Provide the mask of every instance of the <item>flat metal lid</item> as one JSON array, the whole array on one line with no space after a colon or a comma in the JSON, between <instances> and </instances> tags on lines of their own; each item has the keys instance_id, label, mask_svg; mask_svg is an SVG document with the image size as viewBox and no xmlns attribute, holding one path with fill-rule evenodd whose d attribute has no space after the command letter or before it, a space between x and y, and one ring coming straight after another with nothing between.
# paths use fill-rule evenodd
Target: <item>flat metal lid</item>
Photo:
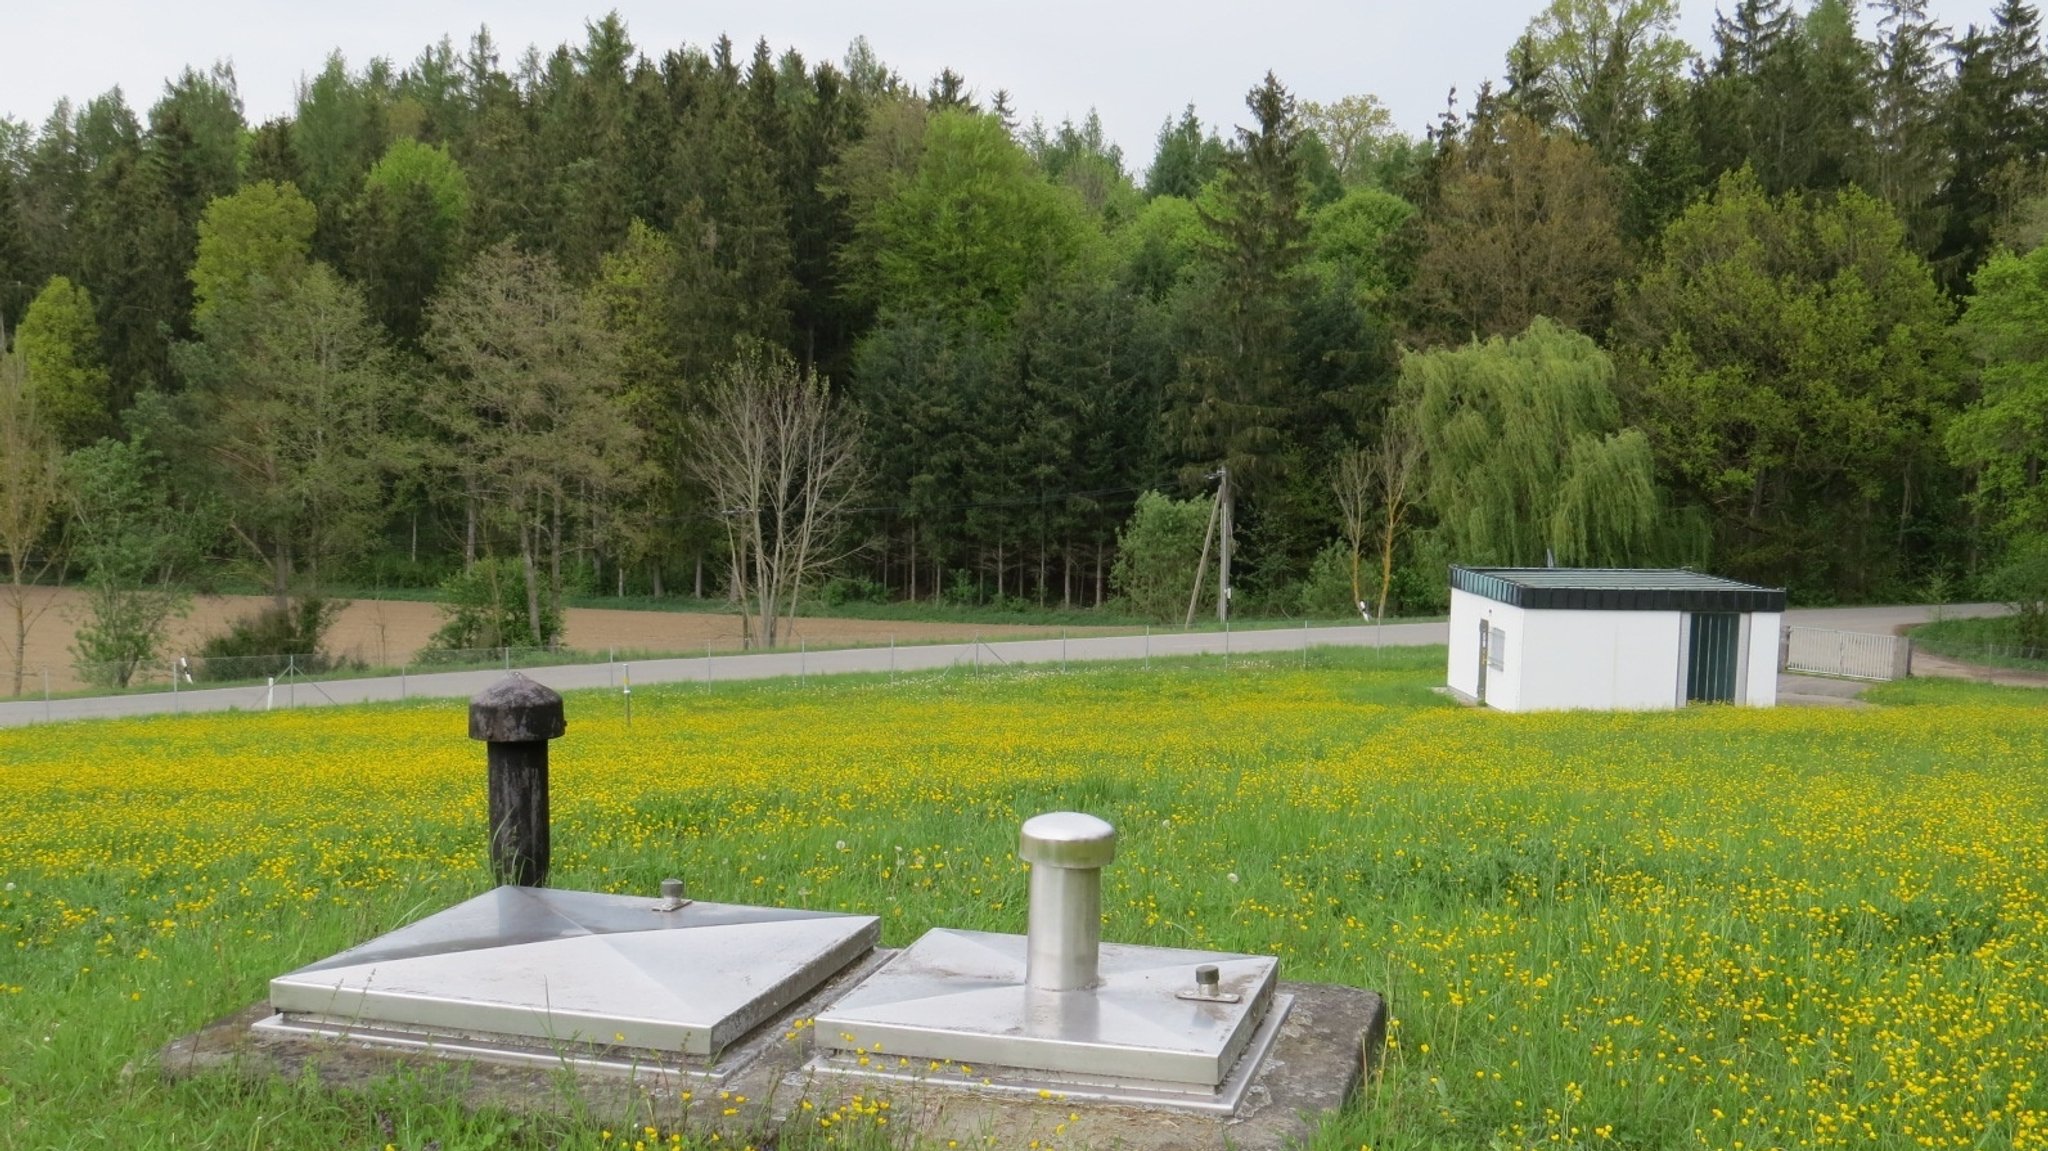
<instances>
[{"instance_id":1,"label":"flat metal lid","mask_svg":"<svg viewBox=\"0 0 2048 1151\"><path fill-rule=\"evenodd\" d=\"M1212 1090L1223 1083L1268 1007L1279 975L1277 958L1103 943L1100 950L1101 984L1082 991L1045 991L1025 986L1026 936L939 929L931 931L815 1019L814 1040L822 1054L880 1053L882 1057L1035 1070L1101 1081L1166 1084ZM1236 1003L1181 1000L1176 993L1193 988L1197 965L1217 965L1220 991L1240 997Z\"/></svg>"},{"instance_id":2,"label":"flat metal lid","mask_svg":"<svg viewBox=\"0 0 2048 1151\"><path fill-rule=\"evenodd\" d=\"M494 1035L567 1044L628 1047L711 1056L875 946L880 920L870 916L696 902L666 913L655 898L505 886L271 981L271 1005L277 1011L343 1025L404 1028L462 1037Z\"/></svg>"}]
</instances>

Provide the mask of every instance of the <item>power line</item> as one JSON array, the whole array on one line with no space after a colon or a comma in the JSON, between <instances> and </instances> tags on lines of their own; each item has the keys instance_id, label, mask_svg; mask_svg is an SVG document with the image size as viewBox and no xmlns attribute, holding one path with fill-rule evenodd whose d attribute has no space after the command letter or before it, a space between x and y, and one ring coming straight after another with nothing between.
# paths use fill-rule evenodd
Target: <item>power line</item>
<instances>
[{"instance_id":1,"label":"power line","mask_svg":"<svg viewBox=\"0 0 2048 1151\"><path fill-rule=\"evenodd\" d=\"M1153 490L1181 490L1206 485L1207 476L1194 481L1173 478L1140 485L1049 493L1027 498L966 502L932 505L913 505L909 503L861 506L844 509L846 513L873 514L916 512L920 514L998 508L1043 506L1066 499L1139 494ZM730 508L702 513L713 519L743 515L747 508ZM701 522L697 516L662 516L656 522L666 524ZM1130 504L1136 501L1117 501Z\"/></svg>"},{"instance_id":2,"label":"power line","mask_svg":"<svg viewBox=\"0 0 2048 1151\"><path fill-rule=\"evenodd\" d=\"M891 513L909 511L932 512L1039 506L1074 498L1092 498L1116 495L1139 494L1149 490L1184 486L1177 480L1165 480L1141 485L1050 493L1027 498L982 501L920 506L908 504L880 505L849 508L848 512L865 513Z\"/></svg>"}]
</instances>

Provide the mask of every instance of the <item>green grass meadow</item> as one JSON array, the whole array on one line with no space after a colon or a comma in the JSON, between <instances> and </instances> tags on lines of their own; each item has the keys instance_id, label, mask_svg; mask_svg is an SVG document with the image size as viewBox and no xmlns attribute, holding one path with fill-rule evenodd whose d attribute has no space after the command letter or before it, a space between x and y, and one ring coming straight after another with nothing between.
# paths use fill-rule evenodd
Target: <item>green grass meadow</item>
<instances>
[{"instance_id":1,"label":"green grass meadow","mask_svg":"<svg viewBox=\"0 0 2048 1151\"><path fill-rule=\"evenodd\" d=\"M678 872L701 898L859 911L882 916L885 946L903 946L934 925L1023 932L1025 870L1014 856L1017 823L1045 809L1090 810L1119 826L1119 859L1104 876L1105 939L1279 955L1284 978L1368 986L1389 996L1394 1026L1383 1074L1315 1136L1316 1148L2048 1148L2048 694L1970 684L1911 682L1872 690L1873 710L1698 708L1678 713L1509 716L1459 707L1440 696L1442 649L1323 650L1214 660L636 688L630 727L617 694L576 693L553 760L554 886L647 893ZM15 1148L575 1148L730 1145L612 1115L467 1112L453 1101L460 1072L397 1078L366 1094L332 1093L313 1081L165 1080L154 1061L165 1042L263 998L268 978L485 890L483 769L458 700L287 712L169 716L0 730L0 1147ZM756 1134L762 1148L922 1146L918 1130L848 1120Z\"/></svg>"}]
</instances>

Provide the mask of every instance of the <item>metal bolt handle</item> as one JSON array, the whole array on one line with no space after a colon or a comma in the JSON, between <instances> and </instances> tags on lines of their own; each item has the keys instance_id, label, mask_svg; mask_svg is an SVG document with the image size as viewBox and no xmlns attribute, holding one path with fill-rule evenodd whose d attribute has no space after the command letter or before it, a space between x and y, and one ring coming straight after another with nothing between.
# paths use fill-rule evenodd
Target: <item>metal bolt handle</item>
<instances>
[{"instance_id":1,"label":"metal bolt handle","mask_svg":"<svg viewBox=\"0 0 2048 1151\"><path fill-rule=\"evenodd\" d=\"M660 893L662 902L653 909L662 912L672 912L690 904L692 900L687 897L685 881L680 878L666 878L660 882Z\"/></svg>"},{"instance_id":2,"label":"metal bolt handle","mask_svg":"<svg viewBox=\"0 0 2048 1151\"><path fill-rule=\"evenodd\" d=\"M1183 990L1176 993L1176 999L1199 1002L1238 1003L1243 999L1240 994L1222 992L1220 986L1220 968L1214 964L1201 964L1194 969L1195 985L1194 990Z\"/></svg>"}]
</instances>

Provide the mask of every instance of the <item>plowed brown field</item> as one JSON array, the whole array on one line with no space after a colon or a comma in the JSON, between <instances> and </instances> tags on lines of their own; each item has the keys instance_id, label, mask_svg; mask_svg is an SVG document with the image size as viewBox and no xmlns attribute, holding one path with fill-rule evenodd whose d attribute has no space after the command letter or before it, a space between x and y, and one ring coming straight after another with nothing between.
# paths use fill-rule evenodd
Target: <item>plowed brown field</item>
<instances>
[{"instance_id":1,"label":"plowed brown field","mask_svg":"<svg viewBox=\"0 0 2048 1151\"><path fill-rule=\"evenodd\" d=\"M567 611L567 643L580 650L682 655L738 650L741 632L737 615L726 614L572 608ZM374 666L401 666L420 650L444 619L438 605L413 601L360 599L349 602L327 635L326 648L331 654L357 659ZM992 625L802 618L790 643L802 640L815 647L902 643L1057 634L1058 629L1021 625ZM41 690L43 669L48 669L52 691L74 690L81 686L74 674L71 649L76 625L83 615L83 595L74 588L30 590L29 611L43 613L30 631L24 661L28 691ZM190 613L175 624L163 654L195 654L204 638L224 631L231 621L259 610L269 600L255 596L203 596L194 598ZM10 610L0 604L0 697L11 687L13 623Z\"/></svg>"}]
</instances>

